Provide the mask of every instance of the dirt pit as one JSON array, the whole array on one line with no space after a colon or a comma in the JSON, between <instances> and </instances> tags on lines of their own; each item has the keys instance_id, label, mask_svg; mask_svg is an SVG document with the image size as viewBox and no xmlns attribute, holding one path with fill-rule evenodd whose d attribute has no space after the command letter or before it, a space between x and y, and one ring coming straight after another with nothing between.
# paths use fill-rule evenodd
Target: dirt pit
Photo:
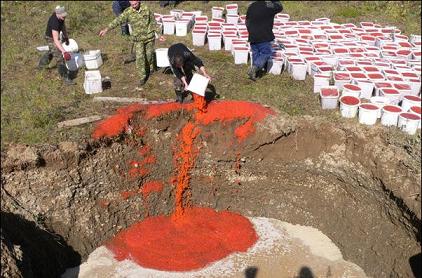
<instances>
[{"instance_id":1,"label":"dirt pit","mask_svg":"<svg viewBox=\"0 0 422 278\"><path fill-rule=\"evenodd\" d=\"M110 241L117 233L150 216L174 215L179 207L205 207L220 211L233 211L247 217L263 217L314 228L326 235L340 250L344 259L362 268L366 275L376 277L410 277L418 275L415 262L420 256L420 180L421 176L420 137L411 137L394 130L378 126L372 127L358 126L353 122L306 117L293 119L254 103L221 101L210 103L205 114L199 114L194 105L169 103L149 105L134 105L120 109L117 114L98 126L89 142L64 142L57 146L11 146L2 152L2 248L2 277L55 277L85 261L91 252ZM186 186L179 192L180 184Z\"/></svg>"}]
</instances>

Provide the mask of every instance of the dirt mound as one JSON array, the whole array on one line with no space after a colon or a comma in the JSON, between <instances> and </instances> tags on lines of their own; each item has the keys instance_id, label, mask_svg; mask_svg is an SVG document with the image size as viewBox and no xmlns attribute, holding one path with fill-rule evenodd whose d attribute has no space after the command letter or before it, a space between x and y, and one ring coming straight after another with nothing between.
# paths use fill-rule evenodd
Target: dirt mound
<instances>
[{"instance_id":1,"label":"dirt mound","mask_svg":"<svg viewBox=\"0 0 422 278\"><path fill-rule=\"evenodd\" d=\"M335 122L309 117L292 119L281 115L269 115L250 125L251 117L214 121L204 125L207 119L202 119L201 131L195 141L199 151L190 175L191 203L200 206L239 212L243 215L269 217L295 224L315 227L328 236L340 249L345 259L359 265L369 276L382 276L395 275L405 277L413 275L408 259L420 252L420 137L411 137L379 127L362 127L351 123ZM165 113L157 107L136 109L116 127L117 133L108 138L81 143L66 143L59 146L41 146L33 149L31 159L20 160L16 154L26 147L11 147L2 154L2 160L7 162L8 167L2 167L2 212L15 214L35 226L39 225L52 234L58 235L85 260L94 249L108 241L119 231L149 216L156 215L168 215L173 212L175 197L175 141L181 129L195 117L190 110L168 106ZM47 252L43 257L53 257L58 259L48 261L49 268L62 270L75 262L68 248ZM29 239L28 244L37 250L42 240L31 236L34 231L24 228L21 235ZM149 191L143 188L152 182L164 185ZM246 131L251 131L243 140L238 139ZM8 236L15 231L11 224ZM32 261L34 255L27 253Z\"/></svg>"}]
</instances>

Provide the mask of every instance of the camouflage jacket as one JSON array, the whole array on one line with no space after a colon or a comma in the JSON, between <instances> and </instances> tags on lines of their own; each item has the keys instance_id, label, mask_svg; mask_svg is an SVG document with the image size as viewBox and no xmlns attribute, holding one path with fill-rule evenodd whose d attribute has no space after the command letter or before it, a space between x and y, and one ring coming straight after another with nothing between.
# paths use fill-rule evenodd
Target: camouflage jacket
<instances>
[{"instance_id":1,"label":"camouflage jacket","mask_svg":"<svg viewBox=\"0 0 422 278\"><path fill-rule=\"evenodd\" d=\"M128 8L108 25L108 29L112 29L126 22L130 24L132 31L130 38L133 41L138 42L142 41L147 42L155 39L155 32L159 33L159 27L156 22L153 14L151 10L145 4L141 3L140 4L139 10L136 10L131 7Z\"/></svg>"}]
</instances>

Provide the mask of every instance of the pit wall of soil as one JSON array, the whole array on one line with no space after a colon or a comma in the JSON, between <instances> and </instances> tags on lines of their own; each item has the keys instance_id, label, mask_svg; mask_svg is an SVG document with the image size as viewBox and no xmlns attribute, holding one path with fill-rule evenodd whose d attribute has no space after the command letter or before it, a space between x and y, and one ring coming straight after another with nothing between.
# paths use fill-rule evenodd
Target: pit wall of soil
<instances>
[{"instance_id":1,"label":"pit wall of soil","mask_svg":"<svg viewBox=\"0 0 422 278\"><path fill-rule=\"evenodd\" d=\"M232 140L234 131L242 122L219 123L206 127L198 140L201 149L191 179L192 201L195 205L237 211L246 216L261 216L274 218L291 223L315 227L331 238L341 250L345 258L361 266L368 275L376 277L392 276L406 277L413 276L409 259L420 252L420 142L408 144L409 138L396 138L379 127L369 129L345 123L335 125L317 118L292 119L280 116L273 116L257 126L256 132L241 145ZM55 278L56 274L83 261L88 254L111 238L119 231L148 216L170 214L174 206L174 168L172 150L174 139L189 118L181 112L175 112L149 121L135 117L133 121L133 130L146 129L144 133L130 133L109 139L79 143L65 142L57 146L11 146L2 153L2 213L8 214L10 223L30 223L18 234L16 224L2 226L2 242L10 251L3 259L10 262L9 271L16 274L32 272ZM143 195L142 186L153 181L163 183L163 188ZM53 246L47 253L30 253L26 247L36 250L45 244ZM45 236L33 237L34 228L46 232ZM42 269L36 269L37 260L48 262ZM25 260L14 250L23 250ZM135 168L137 175L127 174ZM18 267L12 268L14 260Z\"/></svg>"}]
</instances>

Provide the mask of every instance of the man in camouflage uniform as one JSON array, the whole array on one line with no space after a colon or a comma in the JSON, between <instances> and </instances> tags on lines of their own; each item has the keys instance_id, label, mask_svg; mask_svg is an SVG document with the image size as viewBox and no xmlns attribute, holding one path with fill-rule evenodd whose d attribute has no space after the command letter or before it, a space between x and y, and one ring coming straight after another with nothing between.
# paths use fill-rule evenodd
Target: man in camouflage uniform
<instances>
[{"instance_id":1,"label":"man in camouflage uniform","mask_svg":"<svg viewBox=\"0 0 422 278\"><path fill-rule=\"evenodd\" d=\"M108 26L108 27L100 31L99 35L103 36L110 30L126 22L130 25L131 32L130 39L134 44L136 57L136 67L139 73L140 81L141 86L145 84L150 74L155 71L154 51L155 39L155 34L160 32L157 24L156 24L154 16L152 12L144 3L140 3L140 1L129 1L131 6L125 10L122 14L113 20Z\"/></svg>"}]
</instances>

